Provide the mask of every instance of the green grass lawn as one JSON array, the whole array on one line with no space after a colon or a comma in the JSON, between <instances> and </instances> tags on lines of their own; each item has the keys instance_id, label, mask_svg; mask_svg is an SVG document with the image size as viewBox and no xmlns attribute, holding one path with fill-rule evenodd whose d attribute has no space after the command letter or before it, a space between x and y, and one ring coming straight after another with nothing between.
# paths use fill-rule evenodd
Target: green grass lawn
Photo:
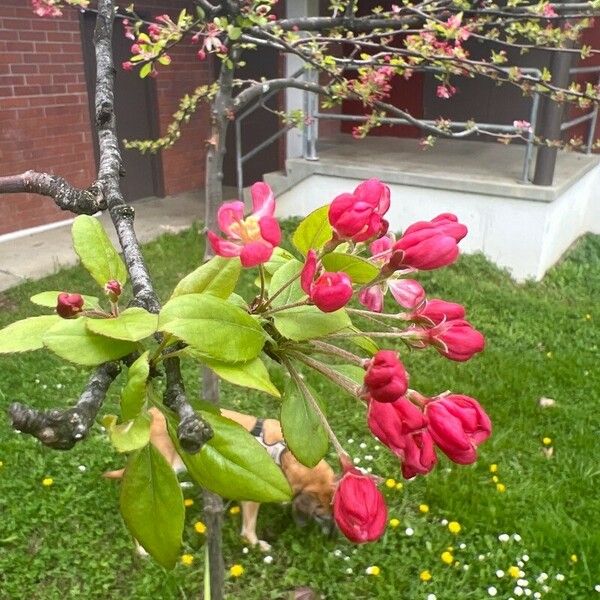
<instances>
[{"instance_id":1,"label":"green grass lawn","mask_svg":"<svg viewBox=\"0 0 600 600\"><path fill-rule=\"evenodd\" d=\"M465 364L451 363L430 350L405 356L412 387L430 395L449 389L479 398L494 422L494 434L481 450L479 463L464 468L443 460L432 475L402 484L401 489L384 487L392 518L399 520L377 544L355 547L340 537L324 538L316 526L299 529L292 523L289 506L264 506L259 517L259 535L273 544L270 561L256 549L247 550L239 535L240 515L227 513L224 537L226 565L241 564L245 570L240 578L227 578L227 596L247 600L280 599L295 587L310 586L328 599L422 599L453 600L490 598L495 586L498 598L518 598L517 581L507 574L511 566L523 571L531 596L558 600L600 597L593 587L600 583L600 377L598 372L600 268L600 237L587 236L540 284L517 285L479 256L464 257L455 266L420 277L430 295L466 304L470 320L486 334L488 345L484 354ZM199 598L202 587L203 536L193 530L201 514L198 488L184 490L194 503L189 510L183 550L196 558L191 566L178 565L171 573L137 556L118 513L118 484L101 479L102 471L122 466L98 425L88 439L69 452L50 451L29 437L11 432L3 409L0 420L0 599L151 599ZM42 351L0 359L0 406L16 400L40 407L65 406L76 399L87 373ZM401 479L396 461L367 434L363 405L346 397L318 376L309 379L327 401L329 418L343 443L361 463L387 478ZM177 236L165 236L145 249L163 299L180 277L198 266L203 246L196 229ZM28 302L29 296L49 288L98 293L85 271L76 267L0 295L0 326L44 311ZM265 416L277 416L277 400L224 384L222 405ZM197 390L197 368L191 364L185 366L189 390ZM115 412L118 386L114 386L103 412ZM537 405L542 395L556 400L555 407L543 409ZM499 492L489 468L493 463L505 492ZM544 455L542 439L551 437L552 457ZM461 533L450 533L445 521L458 521ZM449 566L440 559L445 550L453 556ZM378 576L365 573L371 565L381 569ZM432 577L423 583L418 575L427 569ZM51 477L54 485L42 486L45 477ZM509 534L509 541L499 541L500 534ZM545 572L546 582L535 581Z\"/></svg>"}]
</instances>

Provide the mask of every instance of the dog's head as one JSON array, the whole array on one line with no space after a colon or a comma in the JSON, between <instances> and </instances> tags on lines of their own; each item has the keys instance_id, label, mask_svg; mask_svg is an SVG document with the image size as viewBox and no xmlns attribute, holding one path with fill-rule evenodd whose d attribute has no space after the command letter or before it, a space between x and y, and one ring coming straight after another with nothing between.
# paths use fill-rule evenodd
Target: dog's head
<instances>
[{"instance_id":1,"label":"dog's head","mask_svg":"<svg viewBox=\"0 0 600 600\"><path fill-rule=\"evenodd\" d=\"M313 468L306 467L291 457L287 462L284 471L294 493L294 499L292 503L292 511L294 520L298 526L305 526L311 519L317 521L323 531L329 533L333 530L332 507L332 501L336 480L335 473L328 463L322 460Z\"/></svg>"}]
</instances>

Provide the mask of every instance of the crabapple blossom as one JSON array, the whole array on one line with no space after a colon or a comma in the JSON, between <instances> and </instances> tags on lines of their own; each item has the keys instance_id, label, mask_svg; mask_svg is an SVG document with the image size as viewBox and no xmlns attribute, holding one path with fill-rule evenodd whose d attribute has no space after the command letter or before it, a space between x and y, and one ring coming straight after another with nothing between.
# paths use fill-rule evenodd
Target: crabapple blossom
<instances>
[{"instance_id":1,"label":"crabapple blossom","mask_svg":"<svg viewBox=\"0 0 600 600\"><path fill-rule=\"evenodd\" d=\"M309 297L311 302L323 312L333 312L340 309L347 304L353 294L352 283L348 275L343 272L324 272L317 274L320 268L315 251L311 249L307 254L306 260L301 273L301 286L303 290Z\"/></svg>"},{"instance_id":2,"label":"crabapple blossom","mask_svg":"<svg viewBox=\"0 0 600 600\"><path fill-rule=\"evenodd\" d=\"M366 365L367 369L364 380L364 388L367 394L375 400L379 402L393 402L403 396L407 389L408 383L408 375L396 352L388 350L379 350Z\"/></svg>"},{"instance_id":3,"label":"crabapple blossom","mask_svg":"<svg viewBox=\"0 0 600 600\"><path fill-rule=\"evenodd\" d=\"M69 293L60 293L57 298L56 312L60 317L67 319L72 318L82 311L84 304L84 299L80 294L76 293L71 294Z\"/></svg>"}]
</instances>

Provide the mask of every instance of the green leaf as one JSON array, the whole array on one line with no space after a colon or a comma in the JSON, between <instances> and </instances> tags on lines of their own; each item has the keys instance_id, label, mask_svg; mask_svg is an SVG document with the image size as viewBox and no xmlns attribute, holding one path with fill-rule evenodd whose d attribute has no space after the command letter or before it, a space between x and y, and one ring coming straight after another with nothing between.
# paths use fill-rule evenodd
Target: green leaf
<instances>
[{"instance_id":1,"label":"green leaf","mask_svg":"<svg viewBox=\"0 0 600 600\"><path fill-rule=\"evenodd\" d=\"M233 364L207 359L191 351L190 353L210 368L221 378L233 384L265 392L276 397L281 397L280 393L271 380L267 369L263 361L258 357L248 362Z\"/></svg>"},{"instance_id":2,"label":"green leaf","mask_svg":"<svg viewBox=\"0 0 600 600\"><path fill-rule=\"evenodd\" d=\"M332 369L336 371L350 379L361 386L364 383L365 369L362 368L356 365L348 364L329 364L328 366Z\"/></svg>"},{"instance_id":3,"label":"green leaf","mask_svg":"<svg viewBox=\"0 0 600 600\"><path fill-rule=\"evenodd\" d=\"M171 298L187 294L210 293L218 297L225 299L229 297L235 289L241 270L241 263L239 258L225 258L216 256L182 279L176 286L172 294Z\"/></svg>"},{"instance_id":4,"label":"green leaf","mask_svg":"<svg viewBox=\"0 0 600 600\"><path fill-rule=\"evenodd\" d=\"M281 406L280 416L282 429L288 447L296 458L304 465L311 468L317 465L327 452L329 442L327 434L318 416L293 382L289 382L284 394ZM313 391L313 397L318 401Z\"/></svg>"},{"instance_id":5,"label":"green leaf","mask_svg":"<svg viewBox=\"0 0 600 600\"><path fill-rule=\"evenodd\" d=\"M358 335L349 338L349 342L368 353L371 356L377 353L380 349L376 342L372 338L362 335L359 329L353 325L342 331L351 333L355 333Z\"/></svg>"},{"instance_id":6,"label":"green leaf","mask_svg":"<svg viewBox=\"0 0 600 600\"><path fill-rule=\"evenodd\" d=\"M146 351L130 366L127 375L127 381L121 392L121 414L123 420L127 420L132 419L138 415L146 400L147 389L147 382L149 375L149 352Z\"/></svg>"},{"instance_id":7,"label":"green leaf","mask_svg":"<svg viewBox=\"0 0 600 600\"><path fill-rule=\"evenodd\" d=\"M166 303L160 314L159 329L171 333L188 344L207 358L228 362L246 362L257 357L265 343L265 336L259 323L245 311L229 302L208 294L187 294L173 299Z\"/></svg>"},{"instance_id":8,"label":"green leaf","mask_svg":"<svg viewBox=\"0 0 600 600\"><path fill-rule=\"evenodd\" d=\"M333 333L350 326L351 322L345 310L342 309L332 313L325 313L313 306L302 306L283 311L274 313L273 317L275 326L284 337L297 341L321 337ZM303 265L298 261L294 259L289 261L274 273L269 290L271 296L301 270ZM306 296L301 287L299 278L292 283L282 293L273 300L273 307L279 307L296 302Z\"/></svg>"},{"instance_id":9,"label":"green leaf","mask_svg":"<svg viewBox=\"0 0 600 600\"><path fill-rule=\"evenodd\" d=\"M75 218L72 228L73 246L83 265L102 288L109 281L117 279L123 286L127 279L127 270L121 258L115 249L101 224L96 218L85 215L81 215Z\"/></svg>"},{"instance_id":10,"label":"green leaf","mask_svg":"<svg viewBox=\"0 0 600 600\"><path fill-rule=\"evenodd\" d=\"M74 363L87 366L94 366L123 357L136 349L135 343L107 338L96 334L89 331L86 326L87 317L80 317L73 319L61 319L42 336L44 345L61 357Z\"/></svg>"},{"instance_id":11,"label":"green leaf","mask_svg":"<svg viewBox=\"0 0 600 600\"><path fill-rule=\"evenodd\" d=\"M302 254L306 255L309 249L319 250L333 237L333 230L328 220L329 204L317 209L308 215L299 225L292 237L292 241L294 245Z\"/></svg>"},{"instance_id":12,"label":"green leaf","mask_svg":"<svg viewBox=\"0 0 600 600\"><path fill-rule=\"evenodd\" d=\"M134 307L124 310L117 318L97 319L88 319L86 323L88 330L94 333L113 339L129 341L138 341L148 337L155 333L158 325L158 315L150 313L141 307Z\"/></svg>"},{"instance_id":13,"label":"green leaf","mask_svg":"<svg viewBox=\"0 0 600 600\"><path fill-rule=\"evenodd\" d=\"M135 451L144 447L150 442L150 431L152 420L151 416L147 413L141 413L134 418L109 428L109 436L112 444L117 451L122 453Z\"/></svg>"},{"instance_id":14,"label":"green leaf","mask_svg":"<svg viewBox=\"0 0 600 600\"><path fill-rule=\"evenodd\" d=\"M230 39L230 40L234 41L240 38L242 31L239 27L230 26L229 28L228 26L228 35Z\"/></svg>"},{"instance_id":15,"label":"green leaf","mask_svg":"<svg viewBox=\"0 0 600 600\"><path fill-rule=\"evenodd\" d=\"M32 317L23 320L17 321L0 330L0 353L12 353L29 351L39 349L43 347L43 337L48 330L63 319L57 315L46 315L42 316Z\"/></svg>"},{"instance_id":16,"label":"green leaf","mask_svg":"<svg viewBox=\"0 0 600 600\"><path fill-rule=\"evenodd\" d=\"M144 64L141 68L139 72L139 77L143 79L147 77L150 73L151 72L153 67L153 63L149 62Z\"/></svg>"},{"instance_id":17,"label":"green leaf","mask_svg":"<svg viewBox=\"0 0 600 600\"><path fill-rule=\"evenodd\" d=\"M272 255L269 261L264 264L265 271L272 276L280 267L284 265L290 260L295 258L293 254L284 249L280 247L275 247Z\"/></svg>"},{"instance_id":18,"label":"green leaf","mask_svg":"<svg viewBox=\"0 0 600 600\"><path fill-rule=\"evenodd\" d=\"M206 443L198 453L192 455L184 452L179 452L189 473L198 484L224 497L234 500L244 500L260 502L283 502L291 499L291 489L281 470L274 462L265 450L250 433L234 421L202 410L201 415L210 425L214 432L213 438ZM174 444L179 448L173 420L169 418L169 431Z\"/></svg>"},{"instance_id":19,"label":"green leaf","mask_svg":"<svg viewBox=\"0 0 600 600\"><path fill-rule=\"evenodd\" d=\"M174 567L180 552L185 516L182 494L177 477L169 464L152 445L148 444L144 449L135 452L130 458L126 467L121 486L120 507L126 526L135 538L158 563L167 568Z\"/></svg>"},{"instance_id":20,"label":"green leaf","mask_svg":"<svg viewBox=\"0 0 600 600\"><path fill-rule=\"evenodd\" d=\"M30 298L31 302L37 305L50 308L56 308L57 304L58 295L64 292L61 291L47 291L35 295ZM97 308L99 305L99 298L93 296L83 295L84 303L84 309L88 309Z\"/></svg>"},{"instance_id":21,"label":"green leaf","mask_svg":"<svg viewBox=\"0 0 600 600\"><path fill-rule=\"evenodd\" d=\"M366 284L373 280L379 273L379 268L368 261L362 258L352 255L334 252L323 256L322 262L327 271L334 272L344 271L354 283L361 284Z\"/></svg>"}]
</instances>

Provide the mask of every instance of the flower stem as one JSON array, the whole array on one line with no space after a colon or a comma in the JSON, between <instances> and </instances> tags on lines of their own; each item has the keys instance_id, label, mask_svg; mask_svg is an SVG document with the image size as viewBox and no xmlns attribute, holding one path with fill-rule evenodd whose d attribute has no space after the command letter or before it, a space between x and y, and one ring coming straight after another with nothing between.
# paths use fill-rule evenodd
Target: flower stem
<instances>
[{"instance_id":1,"label":"flower stem","mask_svg":"<svg viewBox=\"0 0 600 600\"><path fill-rule=\"evenodd\" d=\"M265 272L263 264L259 264L258 266L260 278L260 302L262 303L264 300L266 291L265 280Z\"/></svg>"},{"instance_id":2,"label":"flower stem","mask_svg":"<svg viewBox=\"0 0 600 600\"><path fill-rule=\"evenodd\" d=\"M277 312L306 305L308 304L308 299L304 300L271 309L261 313L261 316L267 316Z\"/></svg>"},{"instance_id":3,"label":"flower stem","mask_svg":"<svg viewBox=\"0 0 600 600\"><path fill-rule=\"evenodd\" d=\"M273 300L279 296L279 295L299 278L302 272L299 272L290 279L268 299L266 303L264 304L264 308L268 308L272 304Z\"/></svg>"},{"instance_id":4,"label":"flower stem","mask_svg":"<svg viewBox=\"0 0 600 600\"><path fill-rule=\"evenodd\" d=\"M360 387L357 383L323 363L299 352L293 352L292 356L301 362L327 377L337 385L353 396L358 397L360 396Z\"/></svg>"},{"instance_id":5,"label":"flower stem","mask_svg":"<svg viewBox=\"0 0 600 600\"><path fill-rule=\"evenodd\" d=\"M341 348L323 341L314 340L309 343L321 353L337 356L342 359L352 364L355 364L362 367L364 361L361 357Z\"/></svg>"},{"instance_id":6,"label":"flower stem","mask_svg":"<svg viewBox=\"0 0 600 600\"><path fill-rule=\"evenodd\" d=\"M281 358L283 362L300 391L306 400L317 415L338 455L340 460L344 457L348 456L348 454L341 445L337 437L333 431L327 419L310 391L300 376L298 372L293 366L289 360L284 357Z\"/></svg>"}]
</instances>

